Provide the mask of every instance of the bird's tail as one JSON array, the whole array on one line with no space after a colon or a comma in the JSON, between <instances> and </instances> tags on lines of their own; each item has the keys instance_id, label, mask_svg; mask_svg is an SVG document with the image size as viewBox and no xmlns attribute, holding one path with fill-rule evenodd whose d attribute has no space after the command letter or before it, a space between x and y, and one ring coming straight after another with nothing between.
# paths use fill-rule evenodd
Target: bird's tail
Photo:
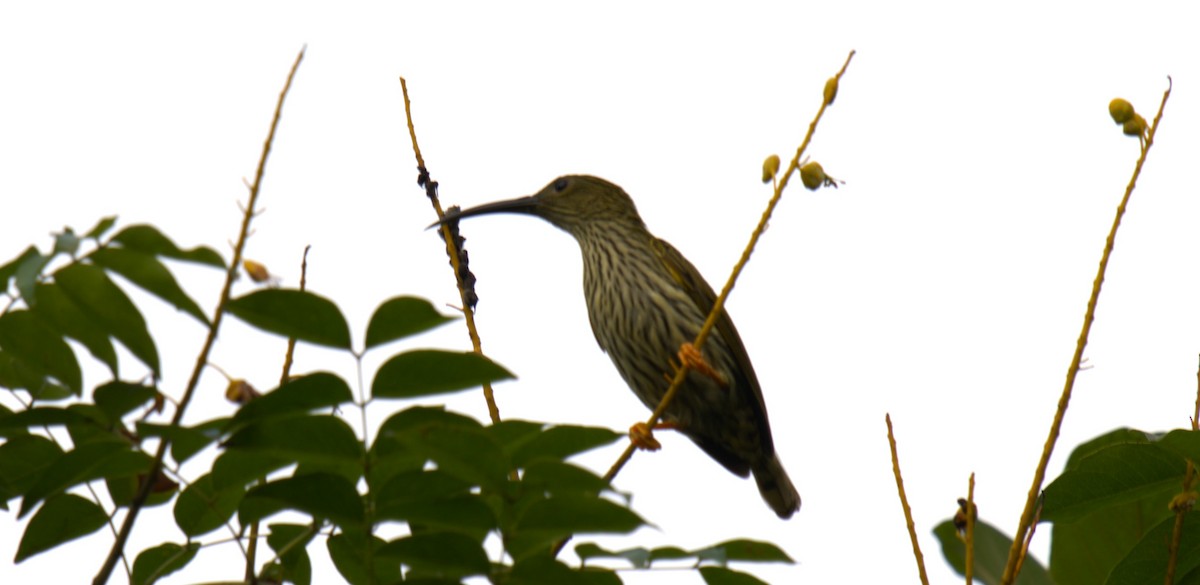
<instances>
[{"instance_id":1,"label":"bird's tail","mask_svg":"<svg viewBox=\"0 0 1200 585\"><path fill-rule=\"evenodd\" d=\"M776 455L772 455L769 459L754 467L752 471L758 486L761 495L766 502L781 519L787 519L800 508L801 498Z\"/></svg>"}]
</instances>

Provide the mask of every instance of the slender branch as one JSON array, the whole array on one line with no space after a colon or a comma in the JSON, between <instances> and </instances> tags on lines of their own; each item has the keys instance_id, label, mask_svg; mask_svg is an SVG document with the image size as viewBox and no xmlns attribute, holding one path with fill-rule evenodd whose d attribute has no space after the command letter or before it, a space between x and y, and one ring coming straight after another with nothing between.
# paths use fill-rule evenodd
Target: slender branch
<instances>
[{"instance_id":1,"label":"slender branch","mask_svg":"<svg viewBox=\"0 0 1200 585\"><path fill-rule=\"evenodd\" d=\"M171 422L171 427L179 427L184 414L193 397L215 341L241 261L260 191L266 164L281 115L283 104L305 52L302 47L291 69L279 98L249 194L248 204L243 214L243 220L232 258L227 269L226 277L206 340L197 358L190 378ZM105 561L93 581L93 585L103 585L108 581L130 535L135 521L153 487L153 478L159 474L167 451L171 443L170 434L161 437L154 460L144 482L131 502L120 531Z\"/></svg>"},{"instance_id":2,"label":"slender branch","mask_svg":"<svg viewBox=\"0 0 1200 585\"><path fill-rule=\"evenodd\" d=\"M1195 503L1195 494L1193 490L1195 486L1196 473L1195 464L1188 459L1182 494L1171 503L1176 515L1169 547L1168 563L1164 582L1168 585L1173 585L1178 558L1178 553L1182 536L1183 524L1185 515ZM1193 413L1191 419L1191 426L1193 431L1200 430L1200 368L1197 372L1197 394Z\"/></svg>"},{"instance_id":3,"label":"slender branch","mask_svg":"<svg viewBox=\"0 0 1200 585\"><path fill-rule=\"evenodd\" d=\"M965 560L965 575L966 585L973 585L974 547L974 537L976 518L976 507L974 501L975 475L972 471L969 480L969 485L967 501L965 547L966 545Z\"/></svg>"},{"instance_id":4,"label":"slender branch","mask_svg":"<svg viewBox=\"0 0 1200 585\"><path fill-rule=\"evenodd\" d=\"M443 237L459 291L464 318L473 350L476 354L483 355L481 340L477 330L474 318L474 307L476 300L473 284L465 281L470 273L465 268L465 255L458 244L456 231L446 224L441 224L439 230ZM439 220L446 218L437 193L438 182L432 180L426 166L419 148L411 113L411 107L405 78L399 77L403 95L407 124L418 169L418 184L424 187ZM483 391L490 418L494 424L501 420L491 383L483 383Z\"/></svg>"},{"instance_id":5,"label":"slender branch","mask_svg":"<svg viewBox=\"0 0 1200 585\"><path fill-rule=\"evenodd\" d=\"M782 178L775 187L774 193L760 219L747 245L711 309L705 322L692 344L696 349L700 349L710 334L738 277L748 261L791 177L799 168L801 158L812 138L825 110L832 101L832 97L825 97L804 138L797 150ZM646 424L648 428L654 428L682 386L689 370L688 365L684 364L677 369L666 392ZM611 481L634 454L636 446L631 442L605 475L605 479ZM842 67L833 79L838 82L845 72L856 51L850 51Z\"/></svg>"},{"instance_id":6,"label":"slender branch","mask_svg":"<svg viewBox=\"0 0 1200 585\"><path fill-rule=\"evenodd\" d=\"M920 548L911 511L904 488L890 414L886 414L885 419L888 430L888 437L891 454L894 475L896 480L897 488L903 511L905 516L906 524L918 569L920 579L923 585L930 585L923 560L923 555Z\"/></svg>"},{"instance_id":7,"label":"slender branch","mask_svg":"<svg viewBox=\"0 0 1200 585\"><path fill-rule=\"evenodd\" d=\"M1083 323L1069 367L1060 400L1036 470L1010 551L1001 581L1001 585L1011 585L1016 579L1018 567L1024 556L1022 544L1030 527L1049 461L1060 432L1061 427L1083 356L1095 314L1098 299L1108 265L1115 243L1115 237L1150 148L1171 91L1170 77L1168 77L1169 86L1164 94L1157 114L1143 144L1134 170L1115 215L1112 226L1108 235L1087 305Z\"/></svg>"}]
</instances>

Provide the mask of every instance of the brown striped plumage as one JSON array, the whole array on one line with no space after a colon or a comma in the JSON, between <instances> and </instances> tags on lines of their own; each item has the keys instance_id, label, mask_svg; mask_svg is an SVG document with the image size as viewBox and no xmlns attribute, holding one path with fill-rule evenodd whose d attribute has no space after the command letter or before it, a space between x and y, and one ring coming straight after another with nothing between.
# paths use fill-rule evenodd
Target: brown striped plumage
<instances>
[{"instance_id":1,"label":"brown striped plumage","mask_svg":"<svg viewBox=\"0 0 1200 585\"><path fill-rule=\"evenodd\" d=\"M591 326L601 348L607 352L625 381L648 408L656 408L667 387L666 378L682 344L694 340L717 297L693 265L668 243L653 236L646 228L631 198L619 187L598 177L574 175L557 178L536 195L474 207L458 214L463 217L500 212L526 213L538 216L576 237L583 255L585 293ZM692 371L663 417L731 472L742 477L754 474L763 498L781 519L790 517L800 507L800 498L776 455L761 391L748 355L728 314L722 310L712 335L700 351L723 380Z\"/></svg>"}]
</instances>

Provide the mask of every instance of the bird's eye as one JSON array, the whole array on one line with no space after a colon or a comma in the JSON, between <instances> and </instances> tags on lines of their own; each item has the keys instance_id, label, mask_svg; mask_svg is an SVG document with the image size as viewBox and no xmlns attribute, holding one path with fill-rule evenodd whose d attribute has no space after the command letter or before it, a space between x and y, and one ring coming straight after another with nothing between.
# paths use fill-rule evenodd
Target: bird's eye
<instances>
[{"instance_id":1,"label":"bird's eye","mask_svg":"<svg viewBox=\"0 0 1200 585\"><path fill-rule=\"evenodd\" d=\"M553 186L556 192L561 192L567 188L569 181L566 177L560 177L554 182Z\"/></svg>"}]
</instances>

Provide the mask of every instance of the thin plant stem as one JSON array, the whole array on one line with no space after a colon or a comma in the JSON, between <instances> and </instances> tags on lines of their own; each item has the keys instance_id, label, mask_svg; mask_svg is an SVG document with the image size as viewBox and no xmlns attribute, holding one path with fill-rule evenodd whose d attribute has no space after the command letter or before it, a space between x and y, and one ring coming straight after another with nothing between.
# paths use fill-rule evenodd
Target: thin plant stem
<instances>
[{"instance_id":1,"label":"thin plant stem","mask_svg":"<svg viewBox=\"0 0 1200 585\"><path fill-rule=\"evenodd\" d=\"M1117 210L1101 257L1087 306L1082 327L1067 372L1063 390L1043 449L1012 544L1001 581L1001 585L1011 585L1015 580L1026 549L1023 545L1027 533L1030 529L1050 458L1058 438L1094 319L1099 296L1107 268L1115 243L1116 235L1155 135L1171 90L1170 76L1169 84L1153 122L1142 145L1141 152Z\"/></svg>"},{"instance_id":2,"label":"thin plant stem","mask_svg":"<svg viewBox=\"0 0 1200 585\"><path fill-rule=\"evenodd\" d=\"M692 344L698 350L703 346L723 309L724 304L741 272L747 263L787 185L791 176L799 169L800 161L815 132L816 128L831 100L823 99L821 106L810 124L807 132L790 163L781 180L776 184L773 195L769 202L731 274L717 298L703 325ZM681 387L689 370L688 364L682 364L676 371L666 392L658 405L646 423L647 428L653 428L659 421ZM610 482L632 456L637 447L632 441L603 477ZM855 53L851 51L834 79L840 81Z\"/></svg>"},{"instance_id":3,"label":"thin plant stem","mask_svg":"<svg viewBox=\"0 0 1200 585\"><path fill-rule=\"evenodd\" d=\"M974 472L971 472L969 480L969 484L967 500L966 520L965 551L965 575L966 585L973 585L974 554L974 537L976 518L974 498L975 478Z\"/></svg>"},{"instance_id":4,"label":"thin plant stem","mask_svg":"<svg viewBox=\"0 0 1200 585\"><path fill-rule=\"evenodd\" d=\"M904 514L909 535L921 582L924 585L930 585L923 560L923 556L918 540L910 506L907 499L898 458L897 446L889 413L885 414L885 420L888 431L888 437L894 474L896 481L897 489Z\"/></svg>"},{"instance_id":5,"label":"thin plant stem","mask_svg":"<svg viewBox=\"0 0 1200 585\"><path fill-rule=\"evenodd\" d=\"M243 212L243 219L238 238L208 333L170 425L174 428L180 426L183 417L193 397L215 341L242 258L261 187L266 165L281 115L284 102L305 52L302 48L293 64L279 98L249 194L248 203ZM171 439L169 434L164 434L160 439L155 458L142 484L130 504L121 528L102 566L93 580L93 585L104 585L108 580L119 558L123 555L124 547L132 531L135 521L152 490L155 477L160 473Z\"/></svg>"},{"instance_id":6,"label":"thin plant stem","mask_svg":"<svg viewBox=\"0 0 1200 585\"><path fill-rule=\"evenodd\" d=\"M475 323L472 303L468 298L468 289L462 278L460 258L460 251L454 241L449 225L443 223L438 228L443 237L459 291L464 318L473 350L476 354L483 355L481 340ZM418 183L426 188L426 193L440 222L446 217L437 194L437 182L431 179L419 148L411 113L411 106L405 78L399 77L404 101L406 119L419 174ZM493 389L490 382L485 382L482 387L490 418L494 424L501 420Z\"/></svg>"}]
</instances>

